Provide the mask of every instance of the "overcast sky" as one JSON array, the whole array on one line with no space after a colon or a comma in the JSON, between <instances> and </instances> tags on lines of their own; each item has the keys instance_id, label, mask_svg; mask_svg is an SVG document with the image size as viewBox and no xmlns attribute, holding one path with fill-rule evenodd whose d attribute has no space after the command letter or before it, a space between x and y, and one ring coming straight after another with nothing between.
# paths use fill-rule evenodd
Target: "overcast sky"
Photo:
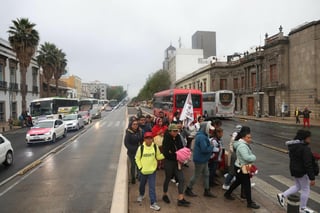
<instances>
[{"instance_id":1,"label":"overcast sky","mask_svg":"<svg viewBox=\"0 0 320 213\"><path fill-rule=\"evenodd\" d=\"M171 43L177 48L179 36L182 39L182 48L191 48L191 37L193 33L199 30L216 31L217 41L217 56L221 57L238 52L243 52L254 46L263 45L264 36L266 32L270 35L277 33L279 26L283 25L283 31L287 35L291 29L305 22L320 20L320 0L314 0L223 0L103 0L10 0L1 2L0 25L0 37L7 40L8 36L7 30L12 24L12 20L23 17L27 18L35 24L40 36L40 44L47 41L55 44L67 54L68 66L69 73L80 77L84 83L96 80L112 85L122 85L125 90L129 88L129 96L134 97L143 86L149 75L162 68L162 62L164 58L164 51Z\"/></svg>"}]
</instances>

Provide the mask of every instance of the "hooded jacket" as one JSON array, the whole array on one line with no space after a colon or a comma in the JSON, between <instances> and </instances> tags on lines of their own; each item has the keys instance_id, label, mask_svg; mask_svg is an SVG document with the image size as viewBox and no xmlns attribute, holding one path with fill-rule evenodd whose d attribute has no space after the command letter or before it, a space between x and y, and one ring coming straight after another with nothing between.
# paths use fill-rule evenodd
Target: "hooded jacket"
<instances>
[{"instance_id":1,"label":"hooded jacket","mask_svg":"<svg viewBox=\"0 0 320 213\"><path fill-rule=\"evenodd\" d=\"M181 140L181 138L178 134L174 139L170 134L168 130L167 130L164 135L162 149L163 152L162 152L165 157L165 159L173 161L177 161L176 155L176 151L182 148L183 148L183 144Z\"/></svg>"},{"instance_id":2,"label":"hooded jacket","mask_svg":"<svg viewBox=\"0 0 320 213\"><path fill-rule=\"evenodd\" d=\"M237 140L239 141L234 141L234 150L236 150L236 153L237 159L235 162L235 166L239 167L239 168L244 165L253 163L256 159L256 156L253 154L251 149L249 145L242 139Z\"/></svg>"},{"instance_id":3,"label":"hooded jacket","mask_svg":"<svg viewBox=\"0 0 320 213\"><path fill-rule=\"evenodd\" d=\"M211 122L203 122L200 124L200 128L196 135L195 140L195 142L193 152L193 161L200 164L207 163L211 156L213 151L213 147L211 143L210 142L209 137L208 137L211 124Z\"/></svg>"},{"instance_id":4,"label":"hooded jacket","mask_svg":"<svg viewBox=\"0 0 320 213\"><path fill-rule=\"evenodd\" d=\"M290 140L292 141L287 141L285 144L287 145L289 150L290 166L290 171L291 175L298 178L303 176L307 174L310 180L315 180L315 177L313 165L313 161L315 160L311 151L310 147L308 147L308 144L303 141L299 140Z\"/></svg>"},{"instance_id":5,"label":"hooded jacket","mask_svg":"<svg viewBox=\"0 0 320 213\"><path fill-rule=\"evenodd\" d=\"M126 131L125 139L124 140L125 146L127 149L127 154L131 156L135 156L137 150L140 144L142 144L143 140L142 130L139 127L135 132L133 129L129 128ZM128 125L131 126L131 125L132 124ZM132 123L131 121L130 123Z\"/></svg>"}]
</instances>

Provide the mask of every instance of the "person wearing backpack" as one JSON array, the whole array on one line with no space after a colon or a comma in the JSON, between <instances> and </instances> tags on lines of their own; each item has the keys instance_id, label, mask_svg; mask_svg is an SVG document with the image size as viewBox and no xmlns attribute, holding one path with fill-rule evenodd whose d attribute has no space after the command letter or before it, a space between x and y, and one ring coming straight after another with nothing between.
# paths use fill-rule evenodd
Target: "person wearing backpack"
<instances>
[{"instance_id":1,"label":"person wearing backpack","mask_svg":"<svg viewBox=\"0 0 320 213\"><path fill-rule=\"evenodd\" d=\"M139 146L135 157L135 161L138 168L140 172L140 176L139 195L137 201L142 202L145 192L145 188L146 182L148 182L149 188L150 208L159 212L160 208L156 201L156 192L155 188L156 180L157 160L161 160L164 159L164 155L160 152L159 148L153 141L153 136L152 132L145 132L144 136L144 140L143 144Z\"/></svg>"}]
</instances>

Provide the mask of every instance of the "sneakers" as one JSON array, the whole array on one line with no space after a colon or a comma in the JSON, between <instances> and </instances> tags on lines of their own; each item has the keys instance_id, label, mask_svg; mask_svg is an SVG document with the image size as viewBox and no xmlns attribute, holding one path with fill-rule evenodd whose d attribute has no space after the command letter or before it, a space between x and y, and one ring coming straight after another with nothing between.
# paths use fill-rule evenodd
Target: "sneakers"
<instances>
[{"instance_id":1,"label":"sneakers","mask_svg":"<svg viewBox=\"0 0 320 213\"><path fill-rule=\"evenodd\" d=\"M223 190L229 190L230 186L228 185L223 184L222 187Z\"/></svg>"},{"instance_id":2,"label":"sneakers","mask_svg":"<svg viewBox=\"0 0 320 213\"><path fill-rule=\"evenodd\" d=\"M192 197L196 197L197 195L193 193L191 188L187 187L185 191L185 194L188 196Z\"/></svg>"},{"instance_id":3,"label":"sneakers","mask_svg":"<svg viewBox=\"0 0 320 213\"><path fill-rule=\"evenodd\" d=\"M152 203L154 204L150 205L150 208L156 211L159 211L160 209L160 207L156 204L158 203Z\"/></svg>"},{"instance_id":4,"label":"sneakers","mask_svg":"<svg viewBox=\"0 0 320 213\"><path fill-rule=\"evenodd\" d=\"M170 180L172 183L176 183L176 180L174 178Z\"/></svg>"},{"instance_id":5,"label":"sneakers","mask_svg":"<svg viewBox=\"0 0 320 213\"><path fill-rule=\"evenodd\" d=\"M170 203L170 201L167 195L163 195L162 200L166 203Z\"/></svg>"},{"instance_id":6,"label":"sneakers","mask_svg":"<svg viewBox=\"0 0 320 213\"><path fill-rule=\"evenodd\" d=\"M311 209L307 208L309 207L303 207L305 208L301 208L300 211L302 213L315 213L315 211Z\"/></svg>"},{"instance_id":7,"label":"sneakers","mask_svg":"<svg viewBox=\"0 0 320 213\"><path fill-rule=\"evenodd\" d=\"M182 200L178 200L177 203L178 206L183 206L188 207L190 204L190 202L185 200L184 197Z\"/></svg>"},{"instance_id":8,"label":"sneakers","mask_svg":"<svg viewBox=\"0 0 320 213\"><path fill-rule=\"evenodd\" d=\"M254 187L256 184L255 183L251 183L251 187Z\"/></svg>"},{"instance_id":9,"label":"sneakers","mask_svg":"<svg viewBox=\"0 0 320 213\"><path fill-rule=\"evenodd\" d=\"M139 195L137 199L137 202L142 202L144 197L145 196Z\"/></svg>"},{"instance_id":10,"label":"sneakers","mask_svg":"<svg viewBox=\"0 0 320 213\"><path fill-rule=\"evenodd\" d=\"M279 193L278 195L277 193L277 198L279 203L281 207L284 207L285 205L285 198L283 194Z\"/></svg>"},{"instance_id":11,"label":"sneakers","mask_svg":"<svg viewBox=\"0 0 320 213\"><path fill-rule=\"evenodd\" d=\"M254 202L253 202L249 204L247 204L247 208L258 209L260 208L260 206Z\"/></svg>"}]
</instances>

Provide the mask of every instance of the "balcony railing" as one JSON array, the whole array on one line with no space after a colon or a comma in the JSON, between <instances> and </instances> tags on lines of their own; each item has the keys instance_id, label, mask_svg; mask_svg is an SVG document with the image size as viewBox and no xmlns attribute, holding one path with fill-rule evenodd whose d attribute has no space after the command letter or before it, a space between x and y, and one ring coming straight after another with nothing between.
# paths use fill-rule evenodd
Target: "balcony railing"
<instances>
[{"instance_id":1,"label":"balcony railing","mask_svg":"<svg viewBox=\"0 0 320 213\"><path fill-rule=\"evenodd\" d=\"M18 89L18 84L16 83L12 83L12 81L9 85L9 90L12 91L17 91Z\"/></svg>"},{"instance_id":2,"label":"balcony railing","mask_svg":"<svg viewBox=\"0 0 320 213\"><path fill-rule=\"evenodd\" d=\"M2 90L6 90L7 88L7 82L5 81L0 81L0 89Z\"/></svg>"}]
</instances>

